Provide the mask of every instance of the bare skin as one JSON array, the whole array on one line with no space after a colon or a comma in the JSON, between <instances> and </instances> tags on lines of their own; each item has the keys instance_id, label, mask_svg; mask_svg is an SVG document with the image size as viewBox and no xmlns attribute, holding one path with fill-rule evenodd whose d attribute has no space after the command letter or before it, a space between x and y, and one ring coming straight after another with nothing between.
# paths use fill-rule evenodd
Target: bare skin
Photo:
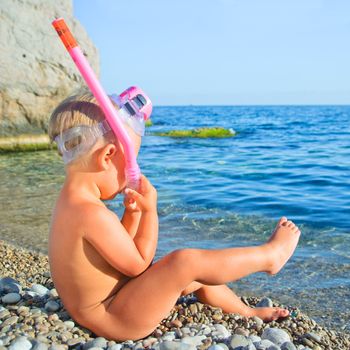
<instances>
[{"instance_id":1,"label":"bare skin","mask_svg":"<svg viewBox=\"0 0 350 350\"><path fill-rule=\"evenodd\" d=\"M158 237L157 192L146 177L142 177L141 187L138 192L129 190L124 200L125 212L121 220L105 206L101 199L113 198L125 188L124 167L125 165L121 146L116 144L98 145L86 165L76 164L66 168L66 180L56 204L52 219L49 241L49 259L52 277L56 288L66 309L79 324L91 330L97 335L116 340L139 339L149 335L170 312L180 295L186 295L193 292L201 302L220 307L225 312L238 313L248 317L256 315L267 321L287 316L289 311L279 308L249 308L225 284L256 272L275 274L283 267L295 250L300 234L299 228L285 218L281 218L269 240L260 246L206 250L185 248L174 251L153 263ZM140 143L134 134L135 150L137 155Z\"/></svg>"}]
</instances>

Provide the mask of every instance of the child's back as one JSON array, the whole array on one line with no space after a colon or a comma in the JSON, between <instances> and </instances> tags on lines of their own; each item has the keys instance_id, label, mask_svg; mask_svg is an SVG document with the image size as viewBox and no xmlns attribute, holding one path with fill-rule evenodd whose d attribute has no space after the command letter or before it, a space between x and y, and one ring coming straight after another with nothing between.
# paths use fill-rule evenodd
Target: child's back
<instances>
[{"instance_id":1,"label":"child's back","mask_svg":"<svg viewBox=\"0 0 350 350\"><path fill-rule=\"evenodd\" d=\"M107 306L111 299L130 278L124 275L110 265L84 237L87 231L98 236L98 232L91 232L96 229L93 221L97 212L102 216L115 216L115 220L119 219L102 204L81 196L73 188L63 188L58 199L52 221L49 242L49 257L51 273L57 290L67 311L78 321L82 319L86 320L92 317L96 320L105 313Z\"/></svg>"}]
</instances>

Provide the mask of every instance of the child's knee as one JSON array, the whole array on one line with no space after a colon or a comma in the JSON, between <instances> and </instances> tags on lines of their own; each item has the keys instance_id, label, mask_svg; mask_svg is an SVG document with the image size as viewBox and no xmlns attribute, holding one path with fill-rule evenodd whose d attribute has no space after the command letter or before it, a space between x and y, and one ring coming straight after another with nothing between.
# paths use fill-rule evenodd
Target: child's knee
<instances>
[{"instance_id":1,"label":"child's knee","mask_svg":"<svg viewBox=\"0 0 350 350\"><path fill-rule=\"evenodd\" d=\"M178 249L170 253L170 259L171 263L175 269L179 269L180 270L184 268L187 272L188 271L196 267L195 266L195 265L198 261L198 254L197 250L189 248L186 248L182 249Z\"/></svg>"}]
</instances>

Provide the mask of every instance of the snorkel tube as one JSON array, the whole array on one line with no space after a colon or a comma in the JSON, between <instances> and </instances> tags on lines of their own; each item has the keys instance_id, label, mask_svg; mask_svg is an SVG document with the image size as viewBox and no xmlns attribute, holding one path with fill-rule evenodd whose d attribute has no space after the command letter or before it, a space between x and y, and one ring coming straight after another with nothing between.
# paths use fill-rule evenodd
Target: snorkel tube
<instances>
[{"instance_id":1,"label":"snorkel tube","mask_svg":"<svg viewBox=\"0 0 350 350\"><path fill-rule=\"evenodd\" d=\"M103 89L91 67L88 62L70 31L63 18L58 18L51 23L57 32L67 50L75 63L81 74L105 115L107 121L117 138L123 146L126 165L125 172L128 187L137 190L139 186L139 181L141 176L141 172L136 160L136 155L130 138L118 117L117 111L109 98Z\"/></svg>"}]
</instances>

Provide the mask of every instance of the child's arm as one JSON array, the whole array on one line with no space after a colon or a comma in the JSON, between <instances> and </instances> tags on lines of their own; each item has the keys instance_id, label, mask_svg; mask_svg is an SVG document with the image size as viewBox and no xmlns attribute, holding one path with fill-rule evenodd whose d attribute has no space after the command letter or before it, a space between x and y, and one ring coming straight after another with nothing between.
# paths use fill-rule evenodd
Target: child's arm
<instances>
[{"instance_id":1,"label":"child's arm","mask_svg":"<svg viewBox=\"0 0 350 350\"><path fill-rule=\"evenodd\" d=\"M101 256L104 259L114 268L129 277L135 277L143 272L150 265L150 259L145 259L143 253L135 243L117 217L113 212L103 207L94 205L90 205L84 209L84 230L83 238L87 243L92 245Z\"/></svg>"},{"instance_id":2,"label":"child's arm","mask_svg":"<svg viewBox=\"0 0 350 350\"><path fill-rule=\"evenodd\" d=\"M141 217L141 211L134 211L126 206L121 222L125 229L129 234L132 238L134 238L137 232L139 225Z\"/></svg>"},{"instance_id":3,"label":"child's arm","mask_svg":"<svg viewBox=\"0 0 350 350\"><path fill-rule=\"evenodd\" d=\"M137 231L134 240L135 244L144 258L148 263L147 267L150 265L155 255L158 241L158 225L157 202L157 191L143 174L141 177L140 192L137 192L128 188L125 190L128 200L132 200L135 201L135 208L139 208L141 211L141 216Z\"/></svg>"},{"instance_id":4,"label":"child's arm","mask_svg":"<svg viewBox=\"0 0 350 350\"><path fill-rule=\"evenodd\" d=\"M146 191L139 193L133 190L131 195L135 200L142 211L140 222L134 241L114 213L105 208L95 205L84 208L84 220L85 226L83 238L94 247L105 260L114 268L127 276L134 277L145 271L152 261L154 257L156 249L158 236L158 221L156 204L157 194L155 189L142 174L142 184Z\"/></svg>"}]
</instances>

